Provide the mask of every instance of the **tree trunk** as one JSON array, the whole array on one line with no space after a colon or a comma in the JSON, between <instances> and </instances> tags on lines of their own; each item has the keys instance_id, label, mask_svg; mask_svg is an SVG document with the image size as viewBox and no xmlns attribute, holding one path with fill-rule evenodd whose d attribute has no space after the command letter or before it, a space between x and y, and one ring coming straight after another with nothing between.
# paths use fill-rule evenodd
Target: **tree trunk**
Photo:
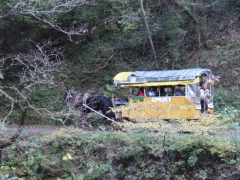
<instances>
[{"instance_id":1,"label":"tree trunk","mask_svg":"<svg viewBox=\"0 0 240 180\"><path fill-rule=\"evenodd\" d=\"M150 31L147 20L146 15L143 4L143 0L140 0L140 4L143 15L143 17L145 25L147 32L148 38L153 52L155 64L155 66L158 70L159 67L159 63L158 62L156 53L154 45L152 39Z\"/></svg>"},{"instance_id":2,"label":"tree trunk","mask_svg":"<svg viewBox=\"0 0 240 180\"><path fill-rule=\"evenodd\" d=\"M9 100L14 102L14 105L19 109L21 113L21 117L19 126L17 131L13 136L8 139L7 139L0 141L0 164L1 166L2 158L2 151L5 147L9 146L14 142L15 142L17 138L18 138L21 133L22 129L25 124L25 121L27 112L27 108L24 108L19 102L19 101L14 100L14 99L1 89L0 88L0 92L2 95L3 96Z\"/></svg>"}]
</instances>

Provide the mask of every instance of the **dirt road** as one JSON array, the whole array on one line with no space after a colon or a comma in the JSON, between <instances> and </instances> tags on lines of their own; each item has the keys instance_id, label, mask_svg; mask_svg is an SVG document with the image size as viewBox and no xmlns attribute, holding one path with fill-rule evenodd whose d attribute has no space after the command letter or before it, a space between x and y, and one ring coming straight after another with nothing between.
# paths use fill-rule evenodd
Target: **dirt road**
<instances>
[{"instance_id":1,"label":"dirt road","mask_svg":"<svg viewBox=\"0 0 240 180\"><path fill-rule=\"evenodd\" d=\"M61 128L65 128L62 126L54 126L36 125L30 125L32 126L25 125L23 129L21 134L24 135L31 135L44 134L54 132L60 130ZM215 133L210 133L208 134L212 136L227 137L233 137L240 138L240 129L228 129ZM12 134L16 133L18 129L17 126L10 126L6 128L2 130L1 128L0 130L0 134ZM181 132L177 132L177 134L182 134ZM172 134L176 134L176 131L175 133ZM96 131L95 129L94 131ZM170 131L169 133L171 133ZM192 134L191 132L190 134ZM82 129L81 130L82 132Z\"/></svg>"},{"instance_id":2,"label":"dirt road","mask_svg":"<svg viewBox=\"0 0 240 180\"><path fill-rule=\"evenodd\" d=\"M47 126L39 125L35 125L27 126L26 124L22 130L22 134L41 134L53 132L59 130L59 129L64 127L60 126ZM0 133L7 134L5 133L9 134L13 134L17 132L18 128L17 126L11 125L13 126L8 126L8 127L4 129L0 129Z\"/></svg>"}]
</instances>

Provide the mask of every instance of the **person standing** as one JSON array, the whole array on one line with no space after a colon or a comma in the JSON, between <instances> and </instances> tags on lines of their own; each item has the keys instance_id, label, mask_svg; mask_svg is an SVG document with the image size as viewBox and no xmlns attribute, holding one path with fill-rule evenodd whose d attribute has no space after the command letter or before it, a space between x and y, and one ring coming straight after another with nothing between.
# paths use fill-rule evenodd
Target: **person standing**
<instances>
[{"instance_id":1,"label":"person standing","mask_svg":"<svg viewBox=\"0 0 240 180\"><path fill-rule=\"evenodd\" d=\"M201 109L201 113L205 113L203 112L207 111L208 107L207 99L211 98L210 97L210 92L207 88L206 85L203 85L200 90L200 99Z\"/></svg>"}]
</instances>

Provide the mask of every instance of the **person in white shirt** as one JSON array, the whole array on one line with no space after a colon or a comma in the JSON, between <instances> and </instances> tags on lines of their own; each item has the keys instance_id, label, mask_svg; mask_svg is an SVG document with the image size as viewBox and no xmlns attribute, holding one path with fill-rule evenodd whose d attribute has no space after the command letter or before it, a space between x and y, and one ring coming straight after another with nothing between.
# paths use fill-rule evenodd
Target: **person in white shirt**
<instances>
[{"instance_id":1,"label":"person in white shirt","mask_svg":"<svg viewBox=\"0 0 240 180\"><path fill-rule=\"evenodd\" d=\"M200 90L200 98L201 102L200 100L201 106L201 113L205 113L203 112L207 111L208 108L207 99L211 98L210 97L210 92L207 88L206 85L203 85Z\"/></svg>"},{"instance_id":2,"label":"person in white shirt","mask_svg":"<svg viewBox=\"0 0 240 180\"><path fill-rule=\"evenodd\" d=\"M147 91L146 95L148 96L146 97L154 97L155 95L154 91L150 88L148 88Z\"/></svg>"}]
</instances>

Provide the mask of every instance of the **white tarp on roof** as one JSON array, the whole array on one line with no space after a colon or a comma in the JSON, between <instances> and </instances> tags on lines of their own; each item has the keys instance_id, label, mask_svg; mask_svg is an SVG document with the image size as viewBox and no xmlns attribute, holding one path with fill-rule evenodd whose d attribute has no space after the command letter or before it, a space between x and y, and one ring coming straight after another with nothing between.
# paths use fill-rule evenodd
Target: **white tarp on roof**
<instances>
[{"instance_id":1,"label":"white tarp on roof","mask_svg":"<svg viewBox=\"0 0 240 180\"><path fill-rule=\"evenodd\" d=\"M198 68L194 68L194 69L173 70L169 70L151 71L138 71L132 72L132 74L126 79L125 83L139 83L150 82L169 81L177 81L194 80L196 76L197 77L198 77L202 74L211 75L211 70L209 69Z\"/></svg>"}]
</instances>

